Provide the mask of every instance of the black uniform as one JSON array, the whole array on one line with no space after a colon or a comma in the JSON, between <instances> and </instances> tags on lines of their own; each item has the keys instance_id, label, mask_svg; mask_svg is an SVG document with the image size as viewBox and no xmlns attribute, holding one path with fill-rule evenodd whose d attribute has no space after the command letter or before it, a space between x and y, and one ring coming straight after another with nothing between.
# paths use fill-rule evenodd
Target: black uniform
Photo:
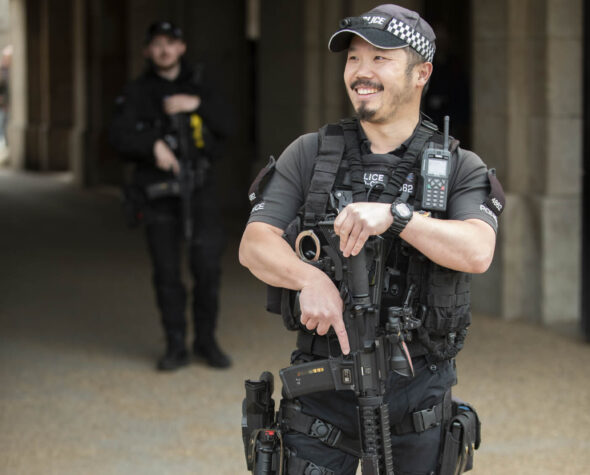
<instances>
[{"instance_id":1,"label":"black uniform","mask_svg":"<svg viewBox=\"0 0 590 475\"><path fill-rule=\"evenodd\" d=\"M456 381L454 359L438 360L419 347L410 345L415 373L415 377L409 378L390 372L383 401L389 405L389 418L392 425L391 441L396 474L413 475L430 475L435 474L444 427L440 420L427 423L427 416L438 411L435 406L442 408L445 397L450 397L450 388ZM307 198L320 152L318 134L307 134L294 141L283 153L277 162L275 171L264 190L262 200L253 208L249 222L262 222L284 229L292 222ZM488 196L490 185L485 164L475 153L458 148L449 183L449 199L445 218L457 220L478 219L487 223L496 231L498 225L496 216L483 204ZM307 427L294 429L289 422L290 430L284 436L285 446L290 450L289 473L303 473L301 467L309 468L311 463L324 469L322 473L351 475L357 472L358 454L351 453L344 448L324 440ZM351 440L358 440L357 401L353 391L325 391L298 397L294 400L282 399L282 409L296 407L305 415L331 425ZM365 188L373 200L371 192L382 178L391 176L415 137L415 133L398 149L388 154L372 154L365 133L360 128L359 135ZM308 332L300 332L297 342L298 349L291 356L292 363L323 359L330 354L336 356L341 353L337 342L327 343L327 337L310 336ZM424 427L416 428L413 419L426 417ZM342 182L351 181L343 177Z\"/></svg>"},{"instance_id":2,"label":"black uniform","mask_svg":"<svg viewBox=\"0 0 590 475\"><path fill-rule=\"evenodd\" d=\"M194 227L189 255L190 269L194 280L193 295L193 312L195 331L195 344L201 346L213 341L218 307L218 294L220 275L220 258L224 243L213 173L215 161L221 156L223 140L231 133L232 122L221 98L203 81L201 68L192 68L182 62L180 75L173 81L160 77L151 68L125 88L124 94L117 99L117 108L110 132L111 143L127 159L136 163L134 185L142 192L146 187L173 179L174 175L156 167L153 151L154 143L170 132L171 119L163 110L163 99L174 94L198 95L202 100L198 109L190 114L182 114L182 120L190 121L191 141L191 158L205 157L212 165L206 173L204 183L194 191L192 209ZM187 293L181 279L182 213L180 198L175 195L147 201L144 213L148 245L153 265L153 279L162 321L169 345L184 346L186 327L185 310Z\"/></svg>"}]
</instances>

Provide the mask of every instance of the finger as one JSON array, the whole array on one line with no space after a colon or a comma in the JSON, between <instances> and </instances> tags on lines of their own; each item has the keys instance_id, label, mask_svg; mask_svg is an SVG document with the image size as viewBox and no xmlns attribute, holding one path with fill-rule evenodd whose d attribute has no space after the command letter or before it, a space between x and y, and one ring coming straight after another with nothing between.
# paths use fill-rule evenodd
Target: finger
<instances>
[{"instance_id":1,"label":"finger","mask_svg":"<svg viewBox=\"0 0 590 475\"><path fill-rule=\"evenodd\" d=\"M341 245L343 255L346 257L350 256L352 250L357 244L360 235L363 229L362 224L357 222L351 230L345 245L344 247Z\"/></svg>"},{"instance_id":2,"label":"finger","mask_svg":"<svg viewBox=\"0 0 590 475\"><path fill-rule=\"evenodd\" d=\"M347 216L340 225L338 234L340 238L340 250L343 251L347 246L351 231L353 227L354 223L351 217Z\"/></svg>"},{"instance_id":3,"label":"finger","mask_svg":"<svg viewBox=\"0 0 590 475\"><path fill-rule=\"evenodd\" d=\"M369 233L365 231L362 231L358 237L354 245L351 249L350 253L352 256L356 256L361 250L365 244L369 236Z\"/></svg>"},{"instance_id":4,"label":"finger","mask_svg":"<svg viewBox=\"0 0 590 475\"><path fill-rule=\"evenodd\" d=\"M345 207L336 217L334 221L334 230L336 234L339 234L341 229L342 224L345 220L348 214L347 207Z\"/></svg>"},{"instance_id":5,"label":"finger","mask_svg":"<svg viewBox=\"0 0 590 475\"><path fill-rule=\"evenodd\" d=\"M325 322L321 322L317 327L316 329L316 333L319 335L324 335L329 331L330 325L330 324Z\"/></svg>"},{"instance_id":6,"label":"finger","mask_svg":"<svg viewBox=\"0 0 590 475\"><path fill-rule=\"evenodd\" d=\"M345 326L342 320L340 320L333 325L336 334L343 354L345 355L349 354L350 350L350 346L348 337Z\"/></svg>"}]
</instances>

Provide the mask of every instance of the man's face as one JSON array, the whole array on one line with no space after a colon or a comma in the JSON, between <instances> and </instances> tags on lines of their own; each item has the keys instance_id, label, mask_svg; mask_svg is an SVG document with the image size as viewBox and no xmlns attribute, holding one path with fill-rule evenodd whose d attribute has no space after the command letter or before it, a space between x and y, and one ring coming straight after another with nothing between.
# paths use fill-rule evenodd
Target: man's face
<instances>
[{"instance_id":1,"label":"man's face","mask_svg":"<svg viewBox=\"0 0 590 475\"><path fill-rule=\"evenodd\" d=\"M405 106L417 102L418 106L422 88L418 87L418 75L413 67L408 70L408 53L403 49L382 49L374 46L359 37L354 37L350 42L344 74L344 80L350 100L357 114L361 120L373 123L386 123L390 120Z\"/></svg>"},{"instance_id":2,"label":"man's face","mask_svg":"<svg viewBox=\"0 0 590 475\"><path fill-rule=\"evenodd\" d=\"M182 40L173 38L166 35L157 35L152 40L145 48L145 56L152 61L156 68L162 70L168 70L174 67L178 64L181 57L186 52L186 45Z\"/></svg>"}]
</instances>

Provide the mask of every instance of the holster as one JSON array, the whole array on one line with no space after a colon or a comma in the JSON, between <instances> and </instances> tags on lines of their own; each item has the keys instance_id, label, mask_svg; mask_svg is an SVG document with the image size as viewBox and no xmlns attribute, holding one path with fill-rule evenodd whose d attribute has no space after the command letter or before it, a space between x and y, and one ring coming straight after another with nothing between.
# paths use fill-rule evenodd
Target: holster
<instances>
[{"instance_id":1,"label":"holster","mask_svg":"<svg viewBox=\"0 0 590 475\"><path fill-rule=\"evenodd\" d=\"M283 459L283 447L281 430L277 427L272 395L274 387L274 379L272 373L264 371L261 375L259 380L245 380L246 396L242 404L242 434L248 470L257 475L282 473Z\"/></svg>"},{"instance_id":2,"label":"holster","mask_svg":"<svg viewBox=\"0 0 590 475\"><path fill-rule=\"evenodd\" d=\"M445 431L439 475L457 475L470 470L473 468L473 463L474 451L479 448L481 441L481 424L478 416L474 408L470 405L457 399L453 399L452 404L452 416Z\"/></svg>"}]
</instances>

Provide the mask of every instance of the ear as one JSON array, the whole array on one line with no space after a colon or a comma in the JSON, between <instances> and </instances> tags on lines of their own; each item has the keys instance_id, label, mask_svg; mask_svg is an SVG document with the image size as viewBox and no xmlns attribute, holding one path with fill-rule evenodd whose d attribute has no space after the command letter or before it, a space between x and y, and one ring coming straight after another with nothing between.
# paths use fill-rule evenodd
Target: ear
<instances>
[{"instance_id":1,"label":"ear","mask_svg":"<svg viewBox=\"0 0 590 475\"><path fill-rule=\"evenodd\" d=\"M427 83L431 75L433 70L433 66L431 62L423 62L425 63L420 63L415 66L415 68L417 75L417 85L424 87Z\"/></svg>"},{"instance_id":2,"label":"ear","mask_svg":"<svg viewBox=\"0 0 590 475\"><path fill-rule=\"evenodd\" d=\"M186 51L187 47L186 43L183 41L181 41L179 45L179 48L180 56L184 55Z\"/></svg>"}]
</instances>

